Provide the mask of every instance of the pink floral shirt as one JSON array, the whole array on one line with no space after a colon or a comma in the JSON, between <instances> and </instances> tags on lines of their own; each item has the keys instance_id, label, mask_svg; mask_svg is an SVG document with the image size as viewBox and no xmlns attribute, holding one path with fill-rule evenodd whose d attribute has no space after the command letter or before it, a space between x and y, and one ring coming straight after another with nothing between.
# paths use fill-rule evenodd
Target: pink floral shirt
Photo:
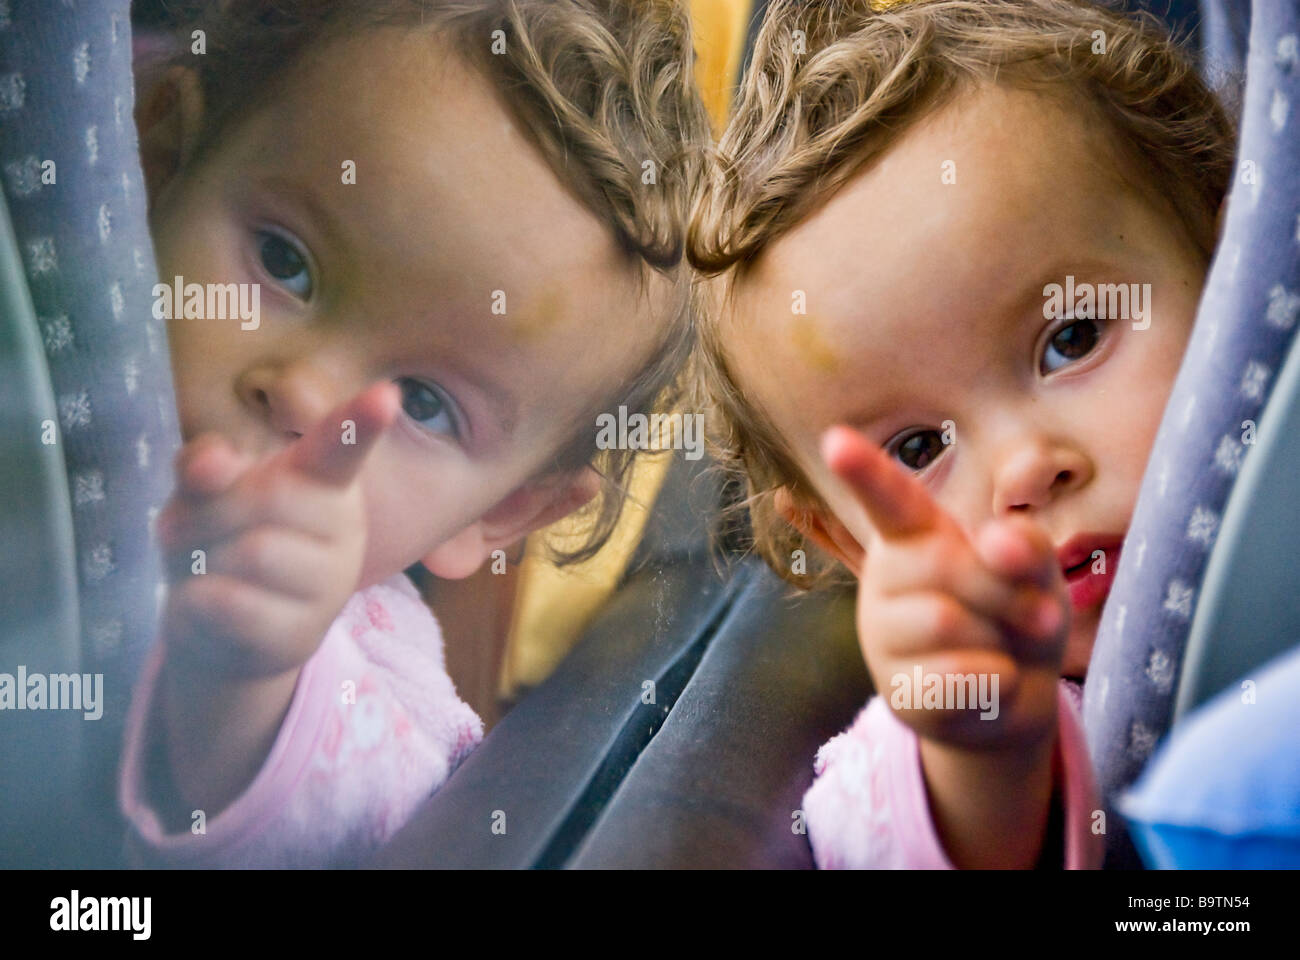
<instances>
[{"instance_id":1,"label":"pink floral shirt","mask_svg":"<svg viewBox=\"0 0 1300 960\"><path fill-rule=\"evenodd\" d=\"M215 816L195 817L188 831L167 834L148 798L148 759L162 742L152 706L165 648L158 643L150 653L135 690L127 721L119 784L119 804L128 821L127 854L132 865L147 867L333 867L357 865L394 834L483 738L483 722L457 694L445 667L442 636L438 624L410 581L401 573L352 596L327 632L321 646L302 669L289 710L264 765L241 796Z\"/></svg>"},{"instance_id":2,"label":"pink floral shirt","mask_svg":"<svg viewBox=\"0 0 1300 960\"><path fill-rule=\"evenodd\" d=\"M817 866L824 869L845 868L872 869L953 869L931 818L916 734L894 715L884 697L873 697L848 729L819 748L814 764L816 779L803 798L805 823ZM1065 828L1064 866L1068 869L1099 869L1104 852L1104 836L1093 832L1093 811L1100 808L1081 722L1081 694L1077 685L1063 679L1058 687L1059 719L1058 755L1065 782L1056 786L1064 804Z\"/></svg>"}]
</instances>

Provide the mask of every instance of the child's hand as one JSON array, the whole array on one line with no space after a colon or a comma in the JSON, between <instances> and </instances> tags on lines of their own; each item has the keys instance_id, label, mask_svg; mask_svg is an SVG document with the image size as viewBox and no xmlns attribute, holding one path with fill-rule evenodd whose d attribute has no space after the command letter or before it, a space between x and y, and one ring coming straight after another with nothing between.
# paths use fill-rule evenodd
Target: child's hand
<instances>
[{"instance_id":1,"label":"child's hand","mask_svg":"<svg viewBox=\"0 0 1300 960\"><path fill-rule=\"evenodd\" d=\"M357 478L366 456L395 417L401 400L394 384L375 384L327 415L285 449L257 464L233 449L221 435L207 432L185 445L176 459L177 489L157 520L170 586L162 619L162 634L169 646L169 659L178 654L188 665L229 677L268 677L301 667L317 649L329 626L358 585L366 543L363 494ZM353 420L355 443L344 443L344 421ZM201 573L195 550L204 550Z\"/></svg>"},{"instance_id":2,"label":"child's hand","mask_svg":"<svg viewBox=\"0 0 1300 960\"><path fill-rule=\"evenodd\" d=\"M901 674L912 688L912 709L895 709L895 714L924 740L954 748L993 749L1040 746L1056 733L1059 672L1069 628L1070 605L1058 561L1046 532L1025 518L991 522L981 529L975 543L914 478L905 474L858 432L835 427L823 439L822 452L829 466L856 494L879 536L869 546L860 579L857 610L859 639L877 691L888 700L903 686L890 682ZM972 674L998 677L996 719L982 719L979 704L960 709L922 709L921 693L913 684L917 665L923 675Z\"/></svg>"}]
</instances>

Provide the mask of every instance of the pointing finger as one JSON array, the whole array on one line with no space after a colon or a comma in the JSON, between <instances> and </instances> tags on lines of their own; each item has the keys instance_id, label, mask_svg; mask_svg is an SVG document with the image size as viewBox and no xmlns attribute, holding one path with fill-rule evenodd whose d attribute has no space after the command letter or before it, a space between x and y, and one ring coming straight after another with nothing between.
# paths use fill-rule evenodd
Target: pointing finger
<instances>
[{"instance_id":1,"label":"pointing finger","mask_svg":"<svg viewBox=\"0 0 1300 960\"><path fill-rule=\"evenodd\" d=\"M371 386L336 408L314 425L284 453L286 466L324 484L346 486L357 476L366 457L384 431L392 424L400 406L400 392L395 384L386 381Z\"/></svg>"},{"instance_id":2,"label":"pointing finger","mask_svg":"<svg viewBox=\"0 0 1300 960\"><path fill-rule=\"evenodd\" d=\"M1052 585L1059 568L1053 547L1047 534L1040 526L1025 518L1007 518L987 524L980 530L976 540L976 548L982 561L996 574L1010 580L1030 580L1045 586Z\"/></svg>"},{"instance_id":3,"label":"pointing finger","mask_svg":"<svg viewBox=\"0 0 1300 960\"><path fill-rule=\"evenodd\" d=\"M857 431L841 426L834 426L822 436L821 454L832 471L849 485L866 511L875 530L885 539L899 539L934 530L944 524L946 516L922 485L914 478L905 474L890 462L886 455Z\"/></svg>"},{"instance_id":4,"label":"pointing finger","mask_svg":"<svg viewBox=\"0 0 1300 960\"><path fill-rule=\"evenodd\" d=\"M210 497L228 488L249 466L249 460L237 452L223 436L213 431L199 435L182 447L175 459L176 492L181 496L193 499Z\"/></svg>"}]
</instances>

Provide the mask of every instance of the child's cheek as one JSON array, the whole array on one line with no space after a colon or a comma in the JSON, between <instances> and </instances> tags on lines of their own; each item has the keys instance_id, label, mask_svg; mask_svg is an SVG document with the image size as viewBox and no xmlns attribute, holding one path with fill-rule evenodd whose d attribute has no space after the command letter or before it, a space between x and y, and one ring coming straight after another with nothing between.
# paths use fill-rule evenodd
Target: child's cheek
<instances>
[{"instance_id":1,"label":"child's cheek","mask_svg":"<svg viewBox=\"0 0 1300 960\"><path fill-rule=\"evenodd\" d=\"M364 485L366 528L366 555L363 562L362 585L379 582L415 563L457 532L468 522L463 492L464 484L456 481L453 470L426 451L404 449L411 439L402 436L398 425L393 426L365 468Z\"/></svg>"}]
</instances>

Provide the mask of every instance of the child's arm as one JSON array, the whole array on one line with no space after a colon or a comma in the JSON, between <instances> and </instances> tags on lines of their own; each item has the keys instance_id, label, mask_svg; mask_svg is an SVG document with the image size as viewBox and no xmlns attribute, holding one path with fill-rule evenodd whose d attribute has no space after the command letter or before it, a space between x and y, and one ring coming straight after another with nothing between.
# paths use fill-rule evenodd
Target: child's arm
<instances>
[{"instance_id":1,"label":"child's arm","mask_svg":"<svg viewBox=\"0 0 1300 960\"><path fill-rule=\"evenodd\" d=\"M919 748L931 816L938 836L952 863L958 867L1022 869L1032 867L1041 856L1052 794L1052 758L1054 742L989 755L921 738Z\"/></svg>"},{"instance_id":2,"label":"child's arm","mask_svg":"<svg viewBox=\"0 0 1300 960\"><path fill-rule=\"evenodd\" d=\"M158 705L165 737L164 750L169 791L160 796L159 814L168 830L188 829L192 811L198 807L213 817L226 809L247 787L264 764L289 709L301 670L296 668L276 677L214 678L168 661L159 676Z\"/></svg>"},{"instance_id":3,"label":"child's arm","mask_svg":"<svg viewBox=\"0 0 1300 960\"><path fill-rule=\"evenodd\" d=\"M877 690L921 743L916 749L924 775L924 788L948 858L959 867L1031 867L1038 861L1052 793L1052 752L1057 726L1059 669L1069 622L1064 582L1046 533L1019 517L986 526L974 544L919 483L885 458L884 454L853 430L830 431L824 449L830 468L847 483L877 532L859 572L858 635ZM921 696L928 677L977 676L980 689L992 693L992 705L926 704Z\"/></svg>"},{"instance_id":4,"label":"child's arm","mask_svg":"<svg viewBox=\"0 0 1300 960\"><path fill-rule=\"evenodd\" d=\"M356 476L368 452L397 414L394 386L384 384L359 394L266 462L249 463L219 437L201 437L186 446L177 462L177 491L158 520L170 583L156 644L134 694L122 763L121 806L131 824L136 863L158 865L322 866L356 862L396 829L482 735L479 720L458 698L443 666L441 632L402 575L354 596L365 552L364 503Z\"/></svg>"},{"instance_id":5,"label":"child's arm","mask_svg":"<svg viewBox=\"0 0 1300 960\"><path fill-rule=\"evenodd\" d=\"M328 628L356 587L366 546L363 493L356 478L369 451L394 418L398 400L391 383L364 391L327 416L278 455L256 464L215 435L200 436L185 446L176 460L177 491L157 520L170 585L159 628L166 651L162 677L162 713L174 784L184 807L220 811L245 788L264 761L291 700L301 667L317 650ZM348 443L343 442L345 422L355 425Z\"/></svg>"},{"instance_id":6,"label":"child's arm","mask_svg":"<svg viewBox=\"0 0 1300 960\"><path fill-rule=\"evenodd\" d=\"M363 809L392 821L393 804L421 785L420 777L398 785L383 782L374 734L380 730L404 758L394 769L416 762L433 778L475 733L443 669L441 635L406 581L385 601L353 597L365 552L364 503L356 476L366 454L396 414L397 395L388 383L342 405L278 455L252 466L218 437L201 437L185 447L177 461L178 488L158 522L171 585L160 623L160 638L136 693L124 757L123 807L158 859L174 856L212 865L244 862L234 852L283 814L301 850L252 850L252 862L310 863L366 847L380 829L322 811L335 801L303 787L310 770L329 770L341 745L361 736L366 763L352 796L369 799ZM381 639L378 665L357 648L371 635L392 633L399 614L408 636ZM412 680L392 676L393 652L411 659ZM312 829L294 821L305 803L314 809ZM326 833L358 829L367 835L362 843ZM212 829L166 836L199 823L212 823ZM416 691L411 698L396 696L395 690ZM341 426L351 421L346 444Z\"/></svg>"}]
</instances>

